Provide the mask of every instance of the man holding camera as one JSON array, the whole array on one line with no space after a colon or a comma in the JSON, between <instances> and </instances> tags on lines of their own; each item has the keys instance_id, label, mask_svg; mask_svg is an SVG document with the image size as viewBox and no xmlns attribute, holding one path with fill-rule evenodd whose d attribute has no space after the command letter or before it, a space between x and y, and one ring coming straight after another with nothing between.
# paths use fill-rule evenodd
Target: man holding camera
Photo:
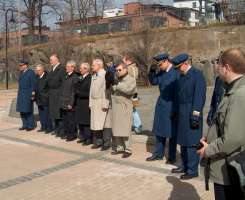
<instances>
[{"instance_id":1,"label":"man holding camera","mask_svg":"<svg viewBox=\"0 0 245 200\"><path fill-rule=\"evenodd\" d=\"M226 84L226 91L218 108L215 122L211 127L206 137L201 140L202 147L198 152L202 157L209 161L209 171L210 178L214 183L215 200L226 200L235 199L240 200L245 198L238 183L240 179L233 174L229 165L229 160L244 151L245 141L245 133L244 135L245 125L244 121L245 115L245 76L244 78L245 70L245 53L238 49L229 49L222 53L219 60L218 70L219 76ZM244 160L242 165L236 165L239 169L240 174L244 177Z\"/></svg>"},{"instance_id":2,"label":"man holding camera","mask_svg":"<svg viewBox=\"0 0 245 200\"><path fill-rule=\"evenodd\" d=\"M189 56L186 54L180 54L172 59L172 63L180 71L181 75L179 80L177 84L177 100L178 104L177 115L178 122L177 135L177 141L181 148L181 153L182 165L179 167L172 170L172 173L183 173L180 177L181 179L186 180L193 178L198 176L198 171L199 157L196 152L196 148L192 145L198 144L202 136L203 118L203 108L205 103L206 97L206 83L203 75L201 71L191 66L189 62Z\"/></svg>"}]
</instances>

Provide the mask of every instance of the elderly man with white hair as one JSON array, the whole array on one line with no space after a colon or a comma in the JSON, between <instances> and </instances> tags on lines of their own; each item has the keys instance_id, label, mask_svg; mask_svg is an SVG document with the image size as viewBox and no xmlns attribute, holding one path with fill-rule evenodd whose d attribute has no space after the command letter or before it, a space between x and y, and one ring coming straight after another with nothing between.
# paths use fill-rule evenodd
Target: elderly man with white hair
<instances>
[{"instance_id":1,"label":"elderly man with white hair","mask_svg":"<svg viewBox=\"0 0 245 200\"><path fill-rule=\"evenodd\" d=\"M89 96L91 83L90 64L88 63L82 63L79 68L80 75L79 77L79 81L76 83L75 88L76 103L75 104L75 116L76 122L79 128L79 139L76 143L81 143L84 145L90 145L92 142L92 136L90 128L90 117L89 100Z\"/></svg>"},{"instance_id":2,"label":"elderly man with white hair","mask_svg":"<svg viewBox=\"0 0 245 200\"><path fill-rule=\"evenodd\" d=\"M106 72L104 69L104 65L102 60L100 59L95 59L92 64L92 68L93 74L91 84L90 92L89 105L91 112L91 122L90 126L92 131L93 131L94 137L94 144L91 149L96 149L102 147L102 151L104 149L103 146L106 141L103 140L103 131L105 124L109 106L109 101L107 97L106 99L106 83L105 76Z\"/></svg>"},{"instance_id":3,"label":"elderly man with white hair","mask_svg":"<svg viewBox=\"0 0 245 200\"><path fill-rule=\"evenodd\" d=\"M65 134L62 138L67 140L65 141L71 141L76 139L77 137L76 129L75 116L74 103L75 105L75 85L78 81L78 77L76 73L74 72L76 65L75 61L71 60L67 62L66 67L66 76L63 82L60 100L61 115L63 119L64 128Z\"/></svg>"},{"instance_id":4,"label":"elderly man with white hair","mask_svg":"<svg viewBox=\"0 0 245 200\"><path fill-rule=\"evenodd\" d=\"M48 94L49 89L47 80L48 76L48 74L45 70L43 65L42 64L38 64L36 67L35 71L37 75L37 83L36 87L35 96L36 103L38 106L39 116L41 127L38 131L39 132L51 133L53 130L52 120L51 119L49 113L49 108L48 103L49 99Z\"/></svg>"}]
</instances>

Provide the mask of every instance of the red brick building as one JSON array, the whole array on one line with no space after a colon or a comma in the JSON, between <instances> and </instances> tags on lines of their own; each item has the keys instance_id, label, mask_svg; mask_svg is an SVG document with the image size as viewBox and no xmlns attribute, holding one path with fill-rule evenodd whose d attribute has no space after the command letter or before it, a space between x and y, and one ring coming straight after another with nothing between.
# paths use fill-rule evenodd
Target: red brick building
<instances>
[{"instance_id":1,"label":"red brick building","mask_svg":"<svg viewBox=\"0 0 245 200\"><path fill-rule=\"evenodd\" d=\"M60 27L61 30L68 30L72 29L75 31L90 35L97 34L104 34L113 32L130 31L137 31L142 30L148 28L171 27L181 27L186 24L186 20L180 16L179 16L173 12L173 7L168 6L156 5L146 5L139 3L129 3L124 5L124 15L120 16L112 17L108 18L98 17L90 17L86 20L80 21L82 20L74 20L73 22L69 21L65 21L57 23Z\"/></svg>"}]
</instances>

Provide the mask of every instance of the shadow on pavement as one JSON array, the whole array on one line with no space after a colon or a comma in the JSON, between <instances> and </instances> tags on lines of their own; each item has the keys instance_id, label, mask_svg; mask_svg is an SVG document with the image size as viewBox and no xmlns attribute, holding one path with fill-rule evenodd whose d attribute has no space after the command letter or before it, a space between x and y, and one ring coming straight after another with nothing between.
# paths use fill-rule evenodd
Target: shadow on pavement
<instances>
[{"instance_id":1,"label":"shadow on pavement","mask_svg":"<svg viewBox=\"0 0 245 200\"><path fill-rule=\"evenodd\" d=\"M172 176L167 176L166 179L168 182L169 183L173 185L173 189L172 190L169 198L167 199L170 200L181 200L185 199L192 200L199 200L201 199L193 185L187 182L182 182L179 178Z\"/></svg>"}]
</instances>

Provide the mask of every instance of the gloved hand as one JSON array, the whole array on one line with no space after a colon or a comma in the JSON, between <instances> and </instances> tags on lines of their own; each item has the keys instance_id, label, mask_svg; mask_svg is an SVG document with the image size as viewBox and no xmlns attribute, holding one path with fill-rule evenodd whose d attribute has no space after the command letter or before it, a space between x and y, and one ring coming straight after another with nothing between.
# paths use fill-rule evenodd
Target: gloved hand
<instances>
[{"instance_id":1,"label":"gloved hand","mask_svg":"<svg viewBox=\"0 0 245 200\"><path fill-rule=\"evenodd\" d=\"M199 129L199 121L192 119L190 121L190 128L194 130Z\"/></svg>"},{"instance_id":2,"label":"gloved hand","mask_svg":"<svg viewBox=\"0 0 245 200\"><path fill-rule=\"evenodd\" d=\"M158 69L158 65L155 63L153 63L150 67L150 71L153 72L154 72Z\"/></svg>"}]
</instances>

